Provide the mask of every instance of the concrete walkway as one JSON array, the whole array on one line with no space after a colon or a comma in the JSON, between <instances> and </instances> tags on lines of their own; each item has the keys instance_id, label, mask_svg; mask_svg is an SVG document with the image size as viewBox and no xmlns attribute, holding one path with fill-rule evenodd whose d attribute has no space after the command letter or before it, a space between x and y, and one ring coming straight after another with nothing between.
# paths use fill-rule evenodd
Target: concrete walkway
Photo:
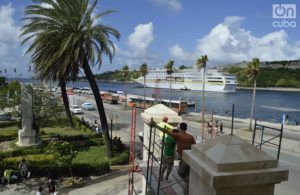
<instances>
[{"instance_id":1,"label":"concrete walkway","mask_svg":"<svg viewBox=\"0 0 300 195\"><path fill-rule=\"evenodd\" d=\"M128 194L128 179L129 177L127 172L125 172L125 173L116 177L114 177L105 181L100 182L89 185L81 188L75 189L72 190L67 193L62 193L60 194L77 195L123 195ZM135 189L142 189L142 177L141 175L136 173L135 175L134 173L134 185ZM137 191L137 195L141 193L141 191Z\"/></svg>"}]
</instances>

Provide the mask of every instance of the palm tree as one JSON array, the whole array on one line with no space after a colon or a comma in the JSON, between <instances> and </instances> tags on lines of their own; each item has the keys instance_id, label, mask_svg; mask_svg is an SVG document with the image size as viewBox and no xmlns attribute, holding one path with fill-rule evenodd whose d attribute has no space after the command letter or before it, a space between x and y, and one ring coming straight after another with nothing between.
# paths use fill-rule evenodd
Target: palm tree
<instances>
[{"instance_id":1,"label":"palm tree","mask_svg":"<svg viewBox=\"0 0 300 195\"><path fill-rule=\"evenodd\" d=\"M100 69L102 62L102 54L106 55L111 62L114 54L114 46L111 37L119 39L120 33L112 27L94 22L106 15L112 13L112 11L107 11L99 14L95 14L95 8L97 4L97 0L89 1L91 0L75 0L77 1L63 0L56 1L50 0L35 0L36 4L31 5L26 7L24 20L26 20L23 30L22 36L27 36L23 42L33 39L32 45L27 49L31 54L31 61L37 66L49 66L56 64L54 71L60 71L62 75L69 75L69 70L79 73L82 68L89 82L94 95L99 114L105 142L108 158L112 157L111 143L108 128L109 128L102 100L100 95L98 86L91 68L98 64ZM50 5L46 7L41 6L41 2ZM79 76L73 74L71 76Z\"/></svg>"},{"instance_id":2,"label":"palm tree","mask_svg":"<svg viewBox=\"0 0 300 195\"><path fill-rule=\"evenodd\" d=\"M208 59L207 55L203 55L203 56L200 57L202 58L197 59L196 66L199 72L202 68L203 69L202 82L203 87L202 100L202 140L204 137L204 125L205 121L204 123L205 106L205 77L206 67L206 63L208 60Z\"/></svg>"},{"instance_id":3,"label":"palm tree","mask_svg":"<svg viewBox=\"0 0 300 195\"><path fill-rule=\"evenodd\" d=\"M70 107L67 93L66 88L66 81L64 79L60 79L59 81L59 85L61 90L61 93L63 101L63 105L64 105L67 118L68 122L71 127L75 127L74 126L70 110Z\"/></svg>"},{"instance_id":4,"label":"palm tree","mask_svg":"<svg viewBox=\"0 0 300 195\"><path fill-rule=\"evenodd\" d=\"M169 105L171 108L172 93L172 75L174 71L173 65L174 67L174 61L170 60L166 63L168 64L165 64L164 68L166 69L167 75L169 75L170 87L170 100L169 104L171 105Z\"/></svg>"},{"instance_id":5,"label":"palm tree","mask_svg":"<svg viewBox=\"0 0 300 195\"><path fill-rule=\"evenodd\" d=\"M126 98L125 105L125 109L127 106L127 85L129 73L129 69L128 65L125 65L122 69L123 76L125 80L125 94Z\"/></svg>"},{"instance_id":6,"label":"palm tree","mask_svg":"<svg viewBox=\"0 0 300 195\"><path fill-rule=\"evenodd\" d=\"M68 70L63 72L61 68L60 70L60 64L55 62L54 64L44 63L49 59L46 59L50 56L46 53L41 53L38 59L33 59L34 64L35 62L34 70L35 74L37 74L40 80L47 82L52 80L53 82L58 81L61 91L63 102L65 109L66 114L69 125L72 127L74 126L70 110L69 102L66 89L66 85L67 81L72 80L74 83L77 79L79 68L71 70L71 66L67 66ZM31 71L31 65L28 70ZM55 53L56 50L51 51ZM70 75L66 75L67 72Z\"/></svg>"},{"instance_id":7,"label":"palm tree","mask_svg":"<svg viewBox=\"0 0 300 195\"><path fill-rule=\"evenodd\" d=\"M146 76L148 72L148 65L145 63L143 63L139 68L139 70L141 74L144 78L144 91L143 102L143 106L145 110L145 105L146 89Z\"/></svg>"},{"instance_id":8,"label":"palm tree","mask_svg":"<svg viewBox=\"0 0 300 195\"><path fill-rule=\"evenodd\" d=\"M256 88L256 84L257 80L260 70L260 60L257 58L253 58L251 62L247 65L247 67L246 71L249 78L249 79L254 80L253 94L252 101L251 111L250 115L249 130L253 131L252 130L252 124L255 102Z\"/></svg>"}]
</instances>

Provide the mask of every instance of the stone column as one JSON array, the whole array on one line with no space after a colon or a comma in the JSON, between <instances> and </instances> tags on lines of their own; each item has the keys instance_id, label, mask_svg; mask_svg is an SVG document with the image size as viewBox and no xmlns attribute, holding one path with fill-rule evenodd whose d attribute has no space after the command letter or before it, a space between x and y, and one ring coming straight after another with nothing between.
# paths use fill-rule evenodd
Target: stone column
<instances>
[{"instance_id":1,"label":"stone column","mask_svg":"<svg viewBox=\"0 0 300 195\"><path fill-rule=\"evenodd\" d=\"M16 143L20 146L28 146L35 145L36 143L36 130L33 129L33 100L32 96L33 92L32 86L28 84L21 84L21 108L20 106L21 114L21 122L22 126L20 131L19 129L18 138L18 143Z\"/></svg>"},{"instance_id":2,"label":"stone column","mask_svg":"<svg viewBox=\"0 0 300 195\"><path fill-rule=\"evenodd\" d=\"M183 152L183 160L189 164L190 168L190 173L189 194L194 195L204 194L207 195L248 195L252 194L259 195L274 195L274 184L289 180L288 179L288 170L278 165L276 159L263 151L253 146L244 140L234 135L224 135L219 138L206 141L192 146L191 150Z\"/></svg>"},{"instance_id":3,"label":"stone column","mask_svg":"<svg viewBox=\"0 0 300 195\"><path fill-rule=\"evenodd\" d=\"M144 122L144 131L143 129L144 137L144 141L143 143L145 147L149 146L150 131L150 127L151 117L155 123L163 122L162 121L163 117L168 117L168 124L169 124L175 127L182 121L182 117L178 116L178 113L177 113L171 109L162 104L158 104L156 105L151 107L145 110L144 111L141 115L142 118ZM148 152L146 148L143 148L143 161L144 163L141 168L145 174L148 158ZM160 158L161 153L156 151L160 151L159 147L155 145L154 154L159 160ZM156 134L155 139L157 143L159 143L161 139L159 135L160 131L156 129ZM145 190L146 182L145 177L143 180L143 194L146 194ZM153 133L155 132L152 132L152 143L153 141ZM143 175L146 177L146 174ZM148 187L151 188L151 186Z\"/></svg>"}]
</instances>

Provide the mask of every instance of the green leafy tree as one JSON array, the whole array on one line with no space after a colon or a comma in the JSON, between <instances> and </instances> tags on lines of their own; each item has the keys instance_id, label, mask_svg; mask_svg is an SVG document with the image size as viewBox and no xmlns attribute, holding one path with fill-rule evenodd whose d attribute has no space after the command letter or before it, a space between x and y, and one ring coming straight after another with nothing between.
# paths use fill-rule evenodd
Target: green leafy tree
<instances>
[{"instance_id":1,"label":"green leafy tree","mask_svg":"<svg viewBox=\"0 0 300 195\"><path fill-rule=\"evenodd\" d=\"M58 118L63 111L64 110L60 100L58 97L52 96L50 92L41 91L37 90L33 90L33 105L34 123L35 127L38 132L41 125L42 126L44 122L45 122L50 119L48 118L54 117Z\"/></svg>"},{"instance_id":2,"label":"green leafy tree","mask_svg":"<svg viewBox=\"0 0 300 195\"><path fill-rule=\"evenodd\" d=\"M6 78L2 76L0 76L0 87L4 86L6 83Z\"/></svg>"},{"instance_id":3,"label":"green leafy tree","mask_svg":"<svg viewBox=\"0 0 300 195\"><path fill-rule=\"evenodd\" d=\"M202 95L202 140L204 136L204 124L205 118L204 120L205 110L205 80L206 68L206 64L208 60L208 59L207 55L202 55L204 56L200 56L202 57L198 59L197 58L196 67L199 72L202 68L203 69L202 82L203 87L202 92L203 90Z\"/></svg>"},{"instance_id":4,"label":"green leafy tree","mask_svg":"<svg viewBox=\"0 0 300 195\"><path fill-rule=\"evenodd\" d=\"M145 63L141 64L141 65L139 69L139 73L140 72L144 79L144 89L143 102L143 106L145 110L145 105L146 89L146 76L148 72L148 65Z\"/></svg>"},{"instance_id":5,"label":"green leafy tree","mask_svg":"<svg viewBox=\"0 0 300 195\"><path fill-rule=\"evenodd\" d=\"M250 117L249 128L252 132L252 124L254 109L255 104L256 86L257 79L259 75L260 69L260 62L258 58L253 58L252 62L250 62L247 66L246 72L248 76L249 79L254 81L253 90L252 104L251 108Z\"/></svg>"},{"instance_id":6,"label":"green leafy tree","mask_svg":"<svg viewBox=\"0 0 300 195\"><path fill-rule=\"evenodd\" d=\"M95 9L98 1L82 0L78 0L74 1L66 0L53 1L49 0L35 0L36 3L27 7L25 11L25 18L26 23L23 27L23 36L27 36L23 42L33 39L32 43L28 50L31 54L31 61L37 66L46 66L50 68L52 64L57 64L54 68L65 76L77 77L81 69L82 69L86 76L93 92L98 110L106 146L107 155L110 159L112 156L112 148L108 129L109 128L102 100L100 94L99 89L91 68L96 65L100 68L102 61L102 55L106 55L111 62L114 54L114 45L110 37L120 38L120 33L112 27L95 22L113 11L108 11L98 14ZM47 7L41 6L41 2L50 5Z\"/></svg>"},{"instance_id":7,"label":"green leafy tree","mask_svg":"<svg viewBox=\"0 0 300 195\"><path fill-rule=\"evenodd\" d=\"M72 178L74 179L71 164L72 166L72 161L76 156L77 152L74 148L73 145L66 141L51 141L47 147L47 153L50 154L55 155L55 163L60 167L68 167Z\"/></svg>"},{"instance_id":8,"label":"green leafy tree","mask_svg":"<svg viewBox=\"0 0 300 195\"><path fill-rule=\"evenodd\" d=\"M127 87L128 83L126 82L128 82L129 74L129 69L128 65L125 65L122 69L123 76L125 81L125 97L126 95L125 107L127 107L127 92L128 94Z\"/></svg>"},{"instance_id":9,"label":"green leafy tree","mask_svg":"<svg viewBox=\"0 0 300 195\"><path fill-rule=\"evenodd\" d=\"M20 103L21 99L20 98L21 88L20 84L16 81L13 81L5 86L0 88L0 110L2 110L5 108L11 108L14 116L19 116L17 110L18 112L18 107Z\"/></svg>"},{"instance_id":10,"label":"green leafy tree","mask_svg":"<svg viewBox=\"0 0 300 195\"><path fill-rule=\"evenodd\" d=\"M168 64L165 64L164 68L166 69L167 75L169 75L167 79L168 81L169 79L170 88L169 93L170 91L170 101L169 103L171 107L172 95L172 84L173 80L172 75L174 72L174 61L170 60L166 63Z\"/></svg>"},{"instance_id":11,"label":"green leafy tree","mask_svg":"<svg viewBox=\"0 0 300 195\"><path fill-rule=\"evenodd\" d=\"M187 69L187 66L183 65L180 65L179 68L180 70Z\"/></svg>"}]
</instances>

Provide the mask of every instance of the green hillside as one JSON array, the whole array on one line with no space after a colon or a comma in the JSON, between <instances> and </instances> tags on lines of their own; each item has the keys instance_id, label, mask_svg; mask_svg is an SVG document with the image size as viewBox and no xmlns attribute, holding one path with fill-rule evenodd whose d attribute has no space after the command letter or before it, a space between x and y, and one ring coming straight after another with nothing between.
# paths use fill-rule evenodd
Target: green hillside
<instances>
[{"instance_id":1,"label":"green hillside","mask_svg":"<svg viewBox=\"0 0 300 195\"><path fill-rule=\"evenodd\" d=\"M257 82L257 87L285 87L300 88L300 69L280 68L276 68L262 67ZM249 80L246 73L245 68L241 67L228 67L224 69L232 74L236 76L240 87L249 87L253 86L253 81ZM114 81L124 81L123 73L119 69L114 71L108 71L100 74L96 74L95 76L97 80ZM129 78L137 79L140 75L139 71L135 70L133 71L129 71ZM81 77L84 79L86 77Z\"/></svg>"},{"instance_id":2,"label":"green hillside","mask_svg":"<svg viewBox=\"0 0 300 195\"><path fill-rule=\"evenodd\" d=\"M276 69L270 68L261 68L261 71L258 78L257 83L257 87L285 87L300 88L300 69L296 69L280 68ZM249 87L253 86L253 81L249 80L246 73L245 68L237 67L229 67L231 68L226 68L227 71L232 74L236 75L239 85L239 86L244 87Z\"/></svg>"},{"instance_id":3,"label":"green hillside","mask_svg":"<svg viewBox=\"0 0 300 195\"><path fill-rule=\"evenodd\" d=\"M98 80L113 81L125 81L125 79L122 72L123 71L117 70L113 71L109 71L99 74L95 74L95 78ZM129 78L135 79L139 77L140 75L139 71L133 70L128 72L129 76ZM86 79L85 75L82 79Z\"/></svg>"}]
</instances>

